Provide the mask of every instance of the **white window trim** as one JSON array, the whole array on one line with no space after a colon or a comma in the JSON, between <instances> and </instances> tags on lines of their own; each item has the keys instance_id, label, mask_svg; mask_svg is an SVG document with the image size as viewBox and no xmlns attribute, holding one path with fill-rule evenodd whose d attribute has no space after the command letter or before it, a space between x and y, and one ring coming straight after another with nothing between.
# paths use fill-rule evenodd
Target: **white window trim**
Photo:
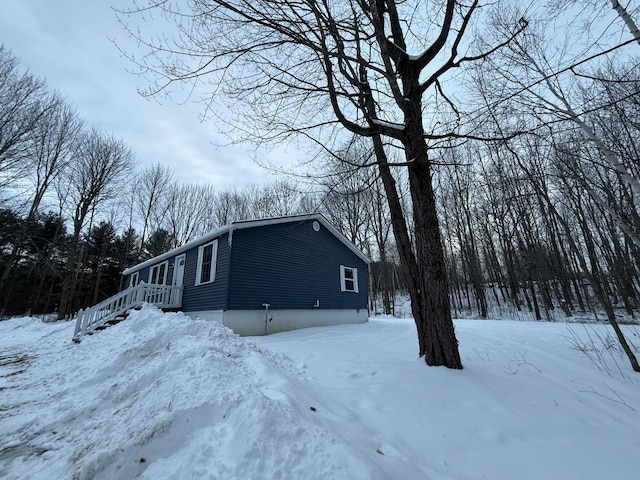
<instances>
[{"instance_id":1,"label":"white window trim","mask_svg":"<svg viewBox=\"0 0 640 480\"><path fill-rule=\"evenodd\" d=\"M357 268L340 265L340 276L341 290L342 292L359 293L358 278L358 273ZM349 291L346 287L346 276L345 274L347 270L353 271L353 277L354 289Z\"/></svg>"},{"instance_id":2,"label":"white window trim","mask_svg":"<svg viewBox=\"0 0 640 480\"><path fill-rule=\"evenodd\" d=\"M162 262L152 266L149 270L148 281L149 284L152 284L152 278L153 270L157 268L158 269L164 264L165 268L164 269L164 273L163 278L161 283L159 282L156 284L161 285L166 285L166 280L168 272L168 261L163 261L165 262Z\"/></svg>"},{"instance_id":3,"label":"white window trim","mask_svg":"<svg viewBox=\"0 0 640 480\"><path fill-rule=\"evenodd\" d=\"M211 242L210 242L203 245L198 248L198 257L196 273L195 284L196 286L211 283L215 281L216 273L217 255L218 243L217 239ZM212 246L212 250L211 269L208 281L201 281L203 259L203 255L204 249L210 245Z\"/></svg>"},{"instance_id":4,"label":"white window trim","mask_svg":"<svg viewBox=\"0 0 640 480\"><path fill-rule=\"evenodd\" d=\"M139 272L137 271L133 273L132 273L130 277L130 283L129 287L135 287L138 283L139 276Z\"/></svg>"}]
</instances>

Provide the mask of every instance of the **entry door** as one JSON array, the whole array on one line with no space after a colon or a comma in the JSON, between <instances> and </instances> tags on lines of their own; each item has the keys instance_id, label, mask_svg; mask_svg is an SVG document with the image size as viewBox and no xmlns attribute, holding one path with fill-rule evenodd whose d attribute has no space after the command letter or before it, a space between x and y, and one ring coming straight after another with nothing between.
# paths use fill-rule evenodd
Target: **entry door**
<instances>
[{"instance_id":1,"label":"entry door","mask_svg":"<svg viewBox=\"0 0 640 480\"><path fill-rule=\"evenodd\" d=\"M172 284L175 286L183 286L184 272L185 268L186 254L182 254L175 257L174 265L173 278Z\"/></svg>"}]
</instances>

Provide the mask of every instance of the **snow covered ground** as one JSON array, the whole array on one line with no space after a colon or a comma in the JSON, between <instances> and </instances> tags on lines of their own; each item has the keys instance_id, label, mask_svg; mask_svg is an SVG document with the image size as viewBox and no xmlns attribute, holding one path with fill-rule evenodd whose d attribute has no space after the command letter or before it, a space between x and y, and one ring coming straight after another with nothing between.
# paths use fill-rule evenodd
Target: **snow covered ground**
<instances>
[{"instance_id":1,"label":"snow covered ground","mask_svg":"<svg viewBox=\"0 0 640 480\"><path fill-rule=\"evenodd\" d=\"M465 369L461 371L427 367L416 355L417 343L411 319L373 319L367 324L317 328L255 338L241 338L217 323L191 320L181 314L164 314L150 307L133 314L125 321L73 344L71 323L46 324L28 317L0 322L0 478L7 479L450 479L640 479L640 378L615 349L607 326L503 321L457 320L456 327ZM625 327L630 340L640 347L639 327Z\"/></svg>"}]
</instances>

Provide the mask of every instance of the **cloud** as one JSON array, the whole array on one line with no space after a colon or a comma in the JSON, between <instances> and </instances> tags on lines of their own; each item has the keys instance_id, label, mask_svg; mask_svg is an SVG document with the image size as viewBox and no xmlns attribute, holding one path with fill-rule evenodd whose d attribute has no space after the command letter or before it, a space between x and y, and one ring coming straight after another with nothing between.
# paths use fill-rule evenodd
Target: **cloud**
<instances>
[{"instance_id":1,"label":"cloud","mask_svg":"<svg viewBox=\"0 0 640 480\"><path fill-rule=\"evenodd\" d=\"M121 138L132 148L141 166L158 162L171 167L179 180L200 182L207 181L220 186L238 186L265 182L271 176L252 160L250 147L232 146L216 132L213 122L201 123L198 118L201 106L188 102L181 105L168 100L162 104L142 98L137 92L139 86L144 86L144 81L126 71L131 67L111 41L127 43L126 34L118 23L110 5L127 7L132 5L128 0L95 1L77 0L3 0L0 9L0 41L34 74L45 79L51 90L57 90L78 108L79 114L85 121Z\"/></svg>"}]
</instances>

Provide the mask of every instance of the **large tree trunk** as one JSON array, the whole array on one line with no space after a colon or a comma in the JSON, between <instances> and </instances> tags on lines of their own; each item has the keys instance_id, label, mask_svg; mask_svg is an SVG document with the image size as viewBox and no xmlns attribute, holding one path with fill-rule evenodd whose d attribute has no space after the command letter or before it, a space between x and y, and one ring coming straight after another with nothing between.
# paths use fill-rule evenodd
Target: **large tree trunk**
<instances>
[{"instance_id":1,"label":"large tree trunk","mask_svg":"<svg viewBox=\"0 0 640 480\"><path fill-rule=\"evenodd\" d=\"M443 365L452 368L461 369L462 365L458 350L458 345L451 316L448 279L436 208L436 202L432 184L432 178L429 162L415 161L409 168L409 178L413 207L415 235L415 246L418 275L417 280L416 298L412 298L412 305L417 305L418 309L413 310L419 337L420 355L424 355L427 364L433 366Z\"/></svg>"},{"instance_id":2,"label":"large tree trunk","mask_svg":"<svg viewBox=\"0 0 640 480\"><path fill-rule=\"evenodd\" d=\"M420 356L424 355L426 363L431 366L444 366L456 369L462 368L450 307L449 286L445 261L445 255L440 232L435 195L433 187L429 147L425 141L421 99L420 66L415 62L407 62L402 68L404 102L402 106L405 120L403 134L400 140L403 145L407 164L410 193L412 198L415 248L414 280L416 284L411 297L412 309L419 339Z\"/></svg>"},{"instance_id":3,"label":"large tree trunk","mask_svg":"<svg viewBox=\"0 0 640 480\"><path fill-rule=\"evenodd\" d=\"M410 186L412 194L416 243L415 254L412 247L404 215L395 184L380 136L372 136L374 148L390 211L394 235L402 264L406 272L406 279L419 341L419 355L424 356L427 364L431 366L445 366L456 369L462 368L452 320L449 299L449 289L445 266L444 255L437 218L435 197L432 186L430 168L425 163L426 169L413 164L409 171Z\"/></svg>"}]
</instances>

